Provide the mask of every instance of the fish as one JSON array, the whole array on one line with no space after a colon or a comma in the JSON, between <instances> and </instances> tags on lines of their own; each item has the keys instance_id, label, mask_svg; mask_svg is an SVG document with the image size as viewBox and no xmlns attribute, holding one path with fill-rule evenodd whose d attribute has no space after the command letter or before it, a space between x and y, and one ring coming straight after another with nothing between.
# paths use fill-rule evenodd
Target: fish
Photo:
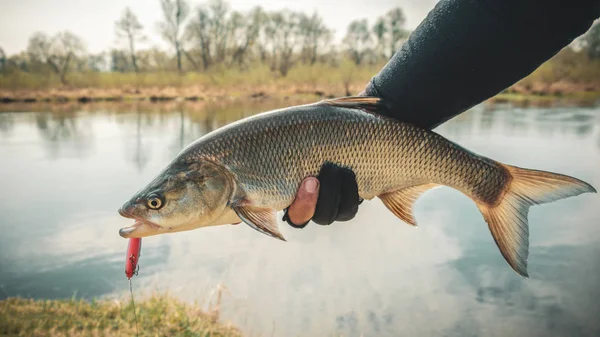
<instances>
[{"instance_id":1,"label":"fish","mask_svg":"<svg viewBox=\"0 0 600 337\"><path fill-rule=\"evenodd\" d=\"M530 206L546 203L596 190L589 184L576 178L551 172L522 168L498 162L468 150L437 133L384 116L392 107L385 100L375 97L357 97L349 96L269 111L242 119L207 133L187 146L160 172L119 209L121 216L135 220L134 225L120 229L119 234L126 239L192 230L197 228L230 224L244 223L261 233L286 241L278 228L277 213L291 205L301 181L308 176L316 176L323 165L330 163L351 169L355 174L360 198L366 200L377 198L398 218L413 226L417 225L412 208L419 196L436 187L445 186L458 190L475 202L483 217L501 254L512 269L521 276L528 277L529 229L527 216Z\"/></svg>"}]
</instances>

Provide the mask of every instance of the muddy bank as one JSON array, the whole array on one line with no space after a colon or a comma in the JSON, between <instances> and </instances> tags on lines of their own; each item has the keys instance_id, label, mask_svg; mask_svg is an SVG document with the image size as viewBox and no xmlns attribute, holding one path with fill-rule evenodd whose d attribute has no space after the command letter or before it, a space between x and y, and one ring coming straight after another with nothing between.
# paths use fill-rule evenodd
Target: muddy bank
<instances>
[{"instance_id":1,"label":"muddy bank","mask_svg":"<svg viewBox=\"0 0 600 337\"><path fill-rule=\"evenodd\" d=\"M114 102L137 101L159 102L182 101L198 102L233 101L251 99L255 100L270 99L283 99L295 97L331 98L339 96L344 96L345 92L339 88L322 88L311 85L294 85L287 87L264 86L246 87L233 87L227 90L201 86L186 87L180 88L172 87L122 88L107 89L99 88L62 88L43 90L12 90L0 89L0 103L23 103L46 102L58 103L73 102L85 103L96 102ZM355 92L359 92L361 88L356 86Z\"/></svg>"},{"instance_id":2,"label":"muddy bank","mask_svg":"<svg viewBox=\"0 0 600 337\"><path fill-rule=\"evenodd\" d=\"M303 101L313 101L321 99L345 96L349 93L359 93L363 87L357 83L347 88L339 87L321 87L314 85L271 86L236 87L226 90L201 86L179 88L175 87L123 88L110 89L96 88L64 88L44 90L0 90L0 104L27 103L68 103L87 104L99 102L143 102L154 103L187 102L202 105L208 103L230 103L242 101L284 100ZM576 83L560 81L551 83L536 82L532 83L518 83L487 101L491 103L498 103L509 102L528 105L547 105L557 102L592 104L600 98L600 83Z\"/></svg>"}]
</instances>

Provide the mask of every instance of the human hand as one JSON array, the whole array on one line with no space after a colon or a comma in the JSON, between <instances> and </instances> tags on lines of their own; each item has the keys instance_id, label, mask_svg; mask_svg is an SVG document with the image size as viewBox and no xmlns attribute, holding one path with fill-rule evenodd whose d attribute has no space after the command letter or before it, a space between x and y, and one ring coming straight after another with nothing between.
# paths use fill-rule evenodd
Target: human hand
<instances>
[{"instance_id":1,"label":"human hand","mask_svg":"<svg viewBox=\"0 0 600 337\"><path fill-rule=\"evenodd\" d=\"M286 211L283 220L288 222L292 227L299 228L304 228L311 220L320 225L328 225L336 221L347 221L354 218L358 210L358 206L362 201L358 194L358 188L355 175L352 170L330 163L326 163L322 167L317 177L308 177L304 179L297 192L295 200Z\"/></svg>"}]
</instances>

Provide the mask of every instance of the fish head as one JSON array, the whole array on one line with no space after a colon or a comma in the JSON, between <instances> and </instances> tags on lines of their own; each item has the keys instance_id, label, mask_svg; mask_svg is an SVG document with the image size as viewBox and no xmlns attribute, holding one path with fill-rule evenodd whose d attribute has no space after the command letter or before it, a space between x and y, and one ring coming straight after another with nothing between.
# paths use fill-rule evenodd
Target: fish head
<instances>
[{"instance_id":1,"label":"fish head","mask_svg":"<svg viewBox=\"0 0 600 337\"><path fill-rule=\"evenodd\" d=\"M233 190L233 184L226 168L207 160L200 160L192 163L178 162L173 163L166 168L150 183L136 194L119 209L119 214L124 217L134 219L135 223L131 226L123 228L118 233L125 238L137 238L173 232L189 230L209 225L223 213L226 209Z\"/></svg>"}]
</instances>

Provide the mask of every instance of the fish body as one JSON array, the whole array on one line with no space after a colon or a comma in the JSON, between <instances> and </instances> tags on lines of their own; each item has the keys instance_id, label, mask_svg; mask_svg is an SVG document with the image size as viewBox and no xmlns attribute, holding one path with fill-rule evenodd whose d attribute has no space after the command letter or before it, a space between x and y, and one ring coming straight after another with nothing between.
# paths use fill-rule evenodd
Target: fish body
<instances>
[{"instance_id":1,"label":"fish body","mask_svg":"<svg viewBox=\"0 0 600 337\"><path fill-rule=\"evenodd\" d=\"M521 275L527 275L526 264L528 249L527 210L529 206L583 193L596 191L589 184L574 178L554 173L524 169L500 163L469 151L434 132L388 118L378 114L386 109L385 102L374 97L348 97L272 111L241 120L207 134L185 148L161 174L120 209L122 215L138 219L138 224L120 231L124 237L145 236L242 221L261 232L282 239L274 213L291 205L300 182L308 176L316 176L324 163L332 163L349 168L355 173L360 197L367 200L379 197L388 209L407 223L417 225L412 213L412 205L423 192L438 186L447 186L461 191L476 203L488 224L496 242L508 263ZM158 197L161 204L171 204L171 210L149 209L147 202L153 195ZM193 207L199 203L203 206L198 210Z\"/></svg>"},{"instance_id":2,"label":"fish body","mask_svg":"<svg viewBox=\"0 0 600 337\"><path fill-rule=\"evenodd\" d=\"M402 188L429 183L436 183L452 187L465 192L470 196L488 200L493 198L499 193L507 178L505 170L494 162L474 154L447 140L438 134L358 109L330 105L325 103L296 107L255 116L220 129L199 139L181 152L179 158L190 163L206 158L227 168L253 205L281 210L292 203L299 184L305 177L317 175L324 162L331 162L351 169L356 175L360 198L367 199ZM482 183L485 174L486 182Z\"/></svg>"}]
</instances>

